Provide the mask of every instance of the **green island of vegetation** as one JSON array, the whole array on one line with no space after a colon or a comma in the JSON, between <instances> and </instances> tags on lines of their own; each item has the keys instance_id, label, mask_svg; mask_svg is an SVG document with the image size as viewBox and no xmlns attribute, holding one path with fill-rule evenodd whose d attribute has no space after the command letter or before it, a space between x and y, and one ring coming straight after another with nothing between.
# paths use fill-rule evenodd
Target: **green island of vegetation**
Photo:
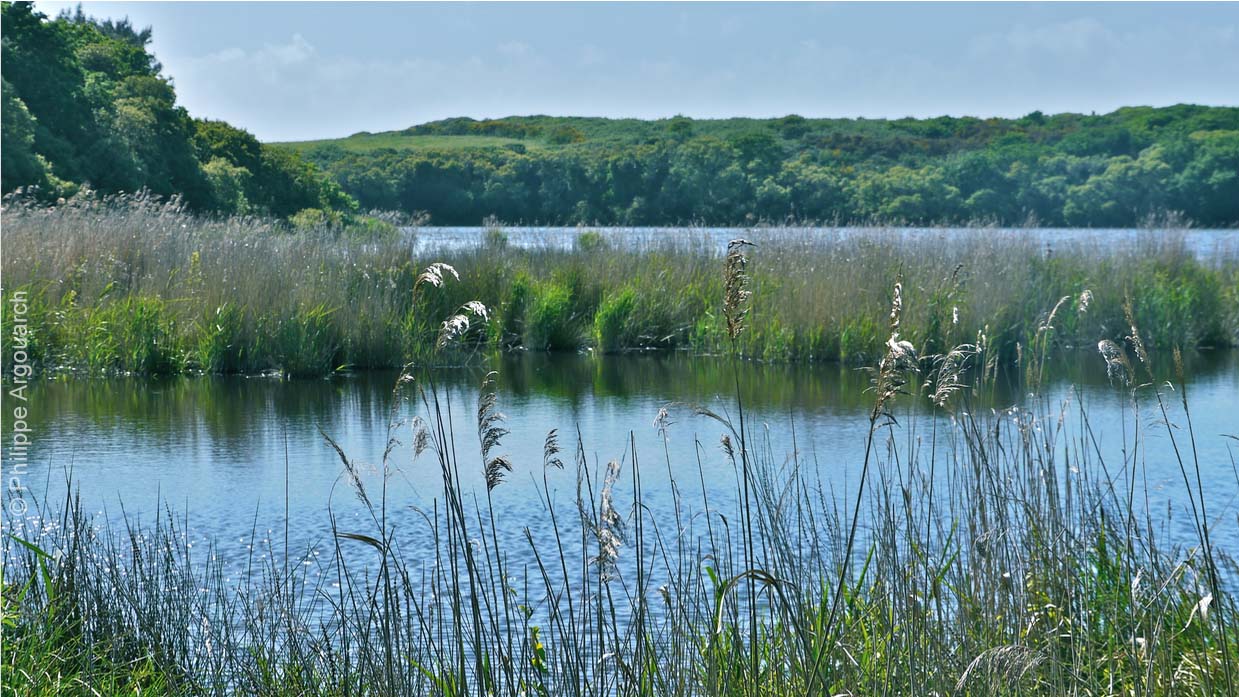
<instances>
[{"instance_id":1,"label":"green island of vegetation","mask_svg":"<svg viewBox=\"0 0 1239 697\"><path fill-rule=\"evenodd\" d=\"M29 359L38 370L146 374L275 372L293 376L323 376L342 369L397 368L432 352L439 323L467 300L481 300L490 310L490 321L471 328L454 359L503 350L601 351L679 350L718 355L728 348L721 308L725 293L716 251L698 240L636 249L610 244L607 237L585 229L570 248L519 248L497 231L479 246L417 258L402 235L349 235L327 225L288 231L275 221L237 217L214 219L194 215L171 203L130 195L117 198L76 197L57 207L12 203L4 209L4 301L21 292L30 331ZM908 240L897 230L874 228L853 237L777 234L753 252L750 273L756 296L738 351L745 358L770 361L836 361L859 366L880 357L887 337L881 318L890 299L890 279L902 273L908 306L900 333L928 353L964 341L986 344L1008 364L1018 360L1043 332L1048 310L1060 302L1077 306L1086 292L1094 301L1087 313L1059 314L1050 348L1092 347L1101 339L1121 340L1127 330L1122 308L1129 302L1151 348L1189 350L1239 345L1239 267L1232 249L1201 259L1171 230L1150 230L1118 250L1067 240L1049 249L1019 232L979 228ZM414 296L418 270L432 262L445 262L458 270L460 280L438 294ZM9 336L13 313L6 313L2 330Z\"/></svg>"}]
</instances>

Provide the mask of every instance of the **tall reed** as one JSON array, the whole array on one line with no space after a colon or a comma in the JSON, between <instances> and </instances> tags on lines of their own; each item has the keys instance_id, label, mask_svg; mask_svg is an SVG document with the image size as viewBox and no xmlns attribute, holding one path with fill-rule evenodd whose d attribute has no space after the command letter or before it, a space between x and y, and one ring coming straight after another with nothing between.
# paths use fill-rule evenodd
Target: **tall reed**
<instances>
[{"instance_id":1,"label":"tall reed","mask_svg":"<svg viewBox=\"0 0 1239 697\"><path fill-rule=\"evenodd\" d=\"M435 354L408 367L394 386L380 492L368 490L353 459L324 434L340 459L343 477L368 516L344 526L331 508L331 558L281 558L276 545L252 545L245 572L232 583L221 559L191 553L171 512L150 525L90 518L72 498L4 539L4 693L9 694L113 693L323 695L801 695L805 694L1114 695L1236 694L1233 666L1239 658L1234 558L1211 542L1198 461L1177 451L1199 538L1188 546L1166 538L1158 523L1132 504L1136 462L1095 447L1088 409L1036 396L1003 410L976 409L973 402L993 388L985 338L931 354L906 337L915 308L903 276L887 297L885 350L874 368L865 462L851 509L812 475L832 462L804 462L796 444L757 438L713 412L695 410L707 428L723 428L721 454L699 443L697 463L672 462L665 446L662 464L672 478L673 510L652 510L642 498L648 451L631 433L626 450L603 466L591 465L580 435L573 450L574 490L565 502L547 474L564 467L558 431L546 435L538 496L546 517L538 529L510 530L501 496L513 464L501 454L506 429L520 424L501 417L496 375L487 375L476 408L476 435L455 432L452 395L436 383ZM1131 381L1148 351L1132 305L1130 322L1098 347L1127 400L1132 449L1153 435L1142 425L1139 406L1151 398L1163 413L1165 434L1179 442L1161 386ZM429 343L442 354L486 329L489 307L460 299L454 266L433 265L414 276L415 307L451 300ZM418 526L395 525L387 482L400 468L389 459L401 433L439 470L442 489ZM748 291L746 257L727 259L722 311L736 343L761 304ZM706 477L705 459L722 456L733 464L739 447L735 502L683 495L675 477ZM941 414L920 418L910 402L931 399ZM675 430L673 409L655 419L662 439ZM923 431L917 419L931 418L927 447L908 447ZM462 474L475 466L485 489L476 492ZM1062 326L1065 316L1047 313L1044 326ZM1194 444L1185 394L1182 418ZM476 460L464 442L477 436Z\"/></svg>"},{"instance_id":2,"label":"tall reed","mask_svg":"<svg viewBox=\"0 0 1239 697\"><path fill-rule=\"evenodd\" d=\"M263 220L192 218L174 206L140 198L101 201L83 200L49 210L11 202L4 207L3 292L27 291L35 361L46 369L69 368L92 372L279 372L321 376L341 368L396 367L433 353L434 328L466 300L477 299L496 312L496 322L462 346L465 352L509 348L619 351L677 349L778 361L840 361L854 365L874 364L885 354L888 281L901 270L907 303L901 334L920 349L939 354L984 330L991 350L1007 360L1045 337L1046 312L1061 298L1092 291L1092 312L1060 314L1045 348L1089 346L1125 321L1121 308L1127 296L1150 348L1233 346L1239 341L1239 251L1223 244L1210 259L1196 259L1173 231L1151 231L1135 245L1112 250L1069 240L1048 251L1026 236L985 228L908 239L883 228L845 236L793 230L753 230L762 251L747 269L753 294L744 333L732 341L723 311L726 289L717 268L720 254L690 231L667 232L667 238L641 248L580 246L570 249L485 245L434 256L462 271L461 282L416 304L411 290L428 259L415 258L412 239L402 235L352 236L329 228L292 232Z\"/></svg>"}]
</instances>

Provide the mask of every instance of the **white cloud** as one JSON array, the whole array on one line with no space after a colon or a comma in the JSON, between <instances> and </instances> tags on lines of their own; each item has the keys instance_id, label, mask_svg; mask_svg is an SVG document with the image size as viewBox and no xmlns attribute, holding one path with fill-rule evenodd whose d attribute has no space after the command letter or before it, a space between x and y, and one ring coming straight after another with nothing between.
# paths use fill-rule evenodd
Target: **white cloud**
<instances>
[{"instance_id":1,"label":"white cloud","mask_svg":"<svg viewBox=\"0 0 1239 697\"><path fill-rule=\"evenodd\" d=\"M190 60L186 66L196 74L208 76L215 70L220 75L259 75L278 80L317 63L315 48L299 35L294 35L287 44L268 44L256 50L247 51L237 48L230 48Z\"/></svg>"},{"instance_id":2,"label":"white cloud","mask_svg":"<svg viewBox=\"0 0 1239 697\"><path fill-rule=\"evenodd\" d=\"M1121 43L1122 39L1096 19L1086 17L1038 27L1026 27L1018 26L1003 36L998 48L1005 48L1018 52L1046 53L1065 58L1074 58L1112 49Z\"/></svg>"},{"instance_id":3,"label":"white cloud","mask_svg":"<svg viewBox=\"0 0 1239 697\"><path fill-rule=\"evenodd\" d=\"M1232 18L1208 22L1173 16L1162 22L1136 21L1123 12L1092 8L1017 13L936 27L947 19L935 13L912 15L834 5L785 23L739 7L707 16L679 5L660 11L659 24L640 25L629 20L629 11L598 14L573 9L564 19L597 31L551 31L545 22L528 27L490 12L452 20L453 13L412 24L407 41L395 40L398 22L390 22L389 38L361 46L349 31L326 31L309 21L286 24L283 36L224 34L218 42L197 44L196 53L168 51L166 64L190 113L226 119L271 139L323 137L363 130L386 130L453 115L498 116L522 113L565 113L622 116L775 114L892 116L955 113L1018 115L1029 111L1106 110L1125 103L1235 103L1225 92L1226 76L1239 74L1239 33ZM719 37L739 29L733 39Z\"/></svg>"},{"instance_id":4,"label":"white cloud","mask_svg":"<svg viewBox=\"0 0 1239 697\"><path fill-rule=\"evenodd\" d=\"M315 48L299 34L294 34L289 44L273 46L268 45L258 54L261 60L273 60L285 65L291 65L305 62L315 55Z\"/></svg>"},{"instance_id":5,"label":"white cloud","mask_svg":"<svg viewBox=\"0 0 1239 697\"><path fill-rule=\"evenodd\" d=\"M500 54L511 57L523 57L530 54L531 49L528 44L518 41L511 41L500 44L497 49Z\"/></svg>"}]
</instances>

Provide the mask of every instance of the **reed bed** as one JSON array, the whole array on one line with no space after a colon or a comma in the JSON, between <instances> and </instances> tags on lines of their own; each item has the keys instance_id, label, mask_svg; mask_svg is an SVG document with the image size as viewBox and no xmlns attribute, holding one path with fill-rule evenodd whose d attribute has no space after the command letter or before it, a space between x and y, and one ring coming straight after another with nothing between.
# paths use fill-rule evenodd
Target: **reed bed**
<instances>
[{"instance_id":1,"label":"reed bed","mask_svg":"<svg viewBox=\"0 0 1239 697\"><path fill-rule=\"evenodd\" d=\"M639 250L607 248L606 238L585 231L574 249L517 249L493 234L478 248L434 255L462 271L461 283L414 302L416 274L432 259L415 259L411 240L394 234L362 238L330 228L291 231L269 221L237 218L213 220L189 216L178 207L141 197L83 200L48 209L9 200L4 210L4 299L27 298L32 360L43 369L152 374L193 372L248 373L275 371L294 376L320 376L345 368L396 368L434 353L432 338L440 320L466 300L479 299L495 316L468 339L465 353L498 350L681 350L773 361L835 361L864 366L882 357L886 335L881 319L890 301L890 279L901 273L908 306L901 334L922 351L937 352L983 335L987 344L1010 360L1037 339L1039 323L1060 298L1092 290L1093 312L1063 314L1050 346L1093 346L1101 338L1114 338L1125 324L1120 307L1128 297L1152 348L1233 346L1239 343L1239 255L1224 250L1208 260L1196 259L1173 231L1151 232L1138 243L1113 250L1066 242L1049 250L1028 238L985 228L910 241L889 229L830 239L805 233L761 234L753 238L761 247L749 270L754 298L744 335L731 342L721 310L724 292L717 251L674 238Z\"/></svg>"},{"instance_id":2,"label":"reed bed","mask_svg":"<svg viewBox=\"0 0 1239 697\"><path fill-rule=\"evenodd\" d=\"M1122 453L1093 448L1086 408L1035 397L1004 410L974 410L971 403L987 390L995 353L972 342L926 353L904 337L916 310L904 276L894 283L877 322L886 338L871 371L870 417L863 471L852 492L825 489L812 474L831 463L807 460L795 443L773 443L745 419L738 396L734 418L701 408L672 407L654 418L662 438L695 416L721 437L698 445L698 463L671 462L666 450L630 435L628 449L605 465L589 461L586 445L566 431L547 433L542 463L512 463L502 456L504 435L520 425L501 416L489 374L475 404L453 404L435 382L434 358L408 367L392 390L391 437L411 440L417 466L438 468L443 486L417 532L432 539L431 552L404 552L411 530L394 525L386 483L404 465L383 458L381 487L367 489L352 458L323 433L370 521L362 529L336 527L330 555L316 559L273 547L246 560L247 573L230 583L220 561L185 546L182 521L171 511L150 526L92 520L70 499L27 536L4 539L4 688L8 694L534 695L1235 695L1239 640L1233 596L1236 563L1210 539L1219 521L1205 508L1202 483L1187 394L1151 381L1145 335L1129 302L1120 336L1097 346L1132 421ZM1195 534L1186 545L1169 541L1164 517L1138 496L1141 442L1150 436L1173 439ZM761 291L751 247L738 243L729 248L720 306L737 384L745 337L757 319ZM709 458L723 458L735 473L736 497L725 502L676 494L672 510L652 510L643 503L642 479L655 468L679 477L701 476ZM544 518L537 529L512 530L501 504L506 479L517 466L538 476L567 467L577 473L574 490L540 487ZM1097 313L1096 293L1091 301L1045 313L1023 359L1031 391L1052 359L1047 347L1069 316ZM489 312L463 301L426 341L443 353L469 338ZM416 276L418 300L452 293L454 269L438 265ZM476 410L477 434L453 433L451 410ZM941 413L919 424L911 400L930 400ZM1161 414L1163 429L1151 434L1141 411ZM467 486L461 472L483 472L484 486ZM306 561L327 572L311 578Z\"/></svg>"}]
</instances>

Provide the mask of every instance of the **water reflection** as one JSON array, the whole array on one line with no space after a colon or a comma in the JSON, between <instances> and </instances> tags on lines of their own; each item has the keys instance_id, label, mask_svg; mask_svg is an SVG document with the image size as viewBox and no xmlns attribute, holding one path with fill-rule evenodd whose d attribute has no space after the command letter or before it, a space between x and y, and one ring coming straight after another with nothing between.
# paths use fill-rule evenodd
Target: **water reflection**
<instances>
[{"instance_id":1,"label":"water reflection","mask_svg":"<svg viewBox=\"0 0 1239 697\"><path fill-rule=\"evenodd\" d=\"M211 377L80 379L65 377L36 384L30 396L34 444L27 481L35 497L62 497L69 470L89 509L114 517L122 510L140 517L158 513L160 501L190 514L192 532L200 538L222 537L245 549L253 529L281 528L287 510L296 545L311 545L329 539L329 504L345 524L364 523L363 511L340 480L341 462L318 433L330 433L363 468L363 480L375 490L381 484L378 467L391 421L395 373L370 372L319 380L285 381L265 378ZM438 370L434 375L450 405L462 463L477 461L474 416L478 386L487 370L498 370L499 403L512 431L502 445L517 469L496 493L518 547L524 526L536 526L544 513L533 482L541 482L542 442L549 429L559 428L570 452L578 428L592 468L614 457L630 462L629 433L633 433L642 457L648 507L670 511L671 479L690 502L707 495L722 506L735 496L735 476L717 446L721 426L676 406L665 452L651 421L667 403L698 404L733 414L736 377L747 410L778 460L790 453L794 429L797 448L825 486L846 488L858 472L872 399L867 372L837 365L741 364L736 373L727 359L670 354L625 356L517 354L492 357L470 368ZM1181 477L1166 432L1148 408L1138 417L1125 409L1127 391L1111 384L1095 351L1080 351L1060 358L1045 390L1053 404L1062 399L1086 401L1097 447L1120 470L1136 417L1148 436L1140 455L1156 511L1170 508L1174 534L1191 539ZM1211 515L1216 520L1234 520L1239 487L1232 465L1236 443L1221 434L1239 434L1239 352L1204 352L1187 357L1194 423ZM414 461L407 425L395 433L406 443L394 452L390 497L402 509L431 506L441 490L437 467L424 458ZM1005 370L986 393L967 396L967 410L1000 409L1026 399L1016 370ZM920 438L930 420L943 417L924 398L900 400L901 437ZM551 475L552 493L566 503L575 492L575 474L565 471ZM1168 355L1154 355L1154 381L1169 380L1175 372ZM1227 551L1239 554L1239 532L1217 535ZM481 487L481 470L462 472L467 487ZM1172 423L1184 425L1178 402L1169 404ZM408 400L396 412L403 418L418 411Z\"/></svg>"},{"instance_id":2,"label":"water reflection","mask_svg":"<svg viewBox=\"0 0 1239 697\"><path fill-rule=\"evenodd\" d=\"M623 405L651 395L669 403L705 404L735 395L737 378L744 403L769 412L826 408L840 413L863 412L872 404L869 370L835 364L790 364L741 361L735 373L729 358L659 353L599 357L591 354L516 353L493 356L472 366L436 369L436 380L446 387L466 391L477 388L488 370L499 371L499 386L506 395L522 400L551 400L574 406L602 398ZM285 381L273 378L232 376L143 378L125 377L86 379L63 376L34 385L32 396L34 425L43 427L84 418L100 426L139 425L144 436L163 443L200 433L225 444L250 438L263 418L330 425L345 411L353 418L386 419L397 373L386 371L368 371L326 379ZM1069 351L1055 360L1046 380L1051 390L1073 384L1089 390L1116 389L1096 351ZM1233 351L1200 351L1183 356L1189 383L1212 382L1235 374L1239 359ZM1026 390L1017 368L1001 370L992 388L975 396L980 407L1005 407L1019 400ZM1177 381L1174 364L1166 351L1151 354L1153 382ZM931 408L924 400L912 400L922 411Z\"/></svg>"}]
</instances>

